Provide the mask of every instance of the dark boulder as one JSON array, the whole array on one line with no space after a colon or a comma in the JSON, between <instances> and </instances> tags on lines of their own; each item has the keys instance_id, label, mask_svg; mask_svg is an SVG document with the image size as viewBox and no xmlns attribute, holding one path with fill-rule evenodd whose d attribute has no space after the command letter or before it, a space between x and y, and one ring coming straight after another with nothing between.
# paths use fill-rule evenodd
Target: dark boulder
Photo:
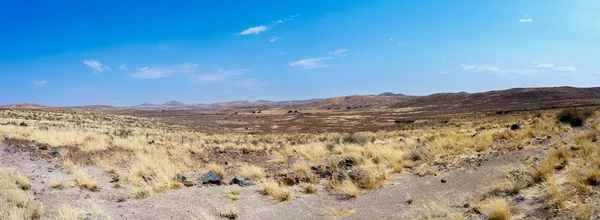
<instances>
[{"instance_id":1,"label":"dark boulder","mask_svg":"<svg viewBox=\"0 0 600 220\"><path fill-rule=\"evenodd\" d=\"M203 184L213 184L220 185L221 183L222 177L215 173L216 172L211 171L210 172L209 171L205 177L204 176Z\"/></svg>"},{"instance_id":2,"label":"dark boulder","mask_svg":"<svg viewBox=\"0 0 600 220\"><path fill-rule=\"evenodd\" d=\"M513 130L517 130L521 129L523 125L521 124L515 124L511 125L510 129Z\"/></svg>"},{"instance_id":3,"label":"dark boulder","mask_svg":"<svg viewBox=\"0 0 600 220\"><path fill-rule=\"evenodd\" d=\"M24 122L21 122L19 125L20 126L25 127L29 126Z\"/></svg>"}]
</instances>

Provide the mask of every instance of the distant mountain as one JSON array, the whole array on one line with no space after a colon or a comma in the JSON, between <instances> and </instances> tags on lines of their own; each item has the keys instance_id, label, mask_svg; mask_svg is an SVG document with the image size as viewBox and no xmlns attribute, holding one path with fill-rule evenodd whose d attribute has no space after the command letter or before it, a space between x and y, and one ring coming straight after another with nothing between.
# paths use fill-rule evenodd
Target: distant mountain
<instances>
[{"instance_id":1,"label":"distant mountain","mask_svg":"<svg viewBox=\"0 0 600 220\"><path fill-rule=\"evenodd\" d=\"M138 106L142 107L146 107L157 106L157 104L153 104L148 102L144 102L144 103Z\"/></svg>"},{"instance_id":2,"label":"distant mountain","mask_svg":"<svg viewBox=\"0 0 600 220\"><path fill-rule=\"evenodd\" d=\"M386 92L382 93L376 96L407 96L405 95L400 93L396 94L395 94L391 92Z\"/></svg>"},{"instance_id":3,"label":"distant mountain","mask_svg":"<svg viewBox=\"0 0 600 220\"><path fill-rule=\"evenodd\" d=\"M165 106L181 106L185 105L184 103L176 101L169 101L163 104Z\"/></svg>"}]
</instances>

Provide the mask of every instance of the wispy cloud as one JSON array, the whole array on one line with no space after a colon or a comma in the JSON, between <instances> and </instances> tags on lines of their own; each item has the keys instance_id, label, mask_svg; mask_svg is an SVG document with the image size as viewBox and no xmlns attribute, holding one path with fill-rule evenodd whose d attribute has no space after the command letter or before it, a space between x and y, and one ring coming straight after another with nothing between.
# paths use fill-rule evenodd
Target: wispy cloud
<instances>
[{"instance_id":1,"label":"wispy cloud","mask_svg":"<svg viewBox=\"0 0 600 220\"><path fill-rule=\"evenodd\" d=\"M276 36L275 36L271 38L270 37L269 42L275 42L281 38L282 37Z\"/></svg>"},{"instance_id":2,"label":"wispy cloud","mask_svg":"<svg viewBox=\"0 0 600 220\"><path fill-rule=\"evenodd\" d=\"M34 85L41 86L45 85L49 83L49 81L43 80L39 81L37 81L33 82Z\"/></svg>"},{"instance_id":3,"label":"wispy cloud","mask_svg":"<svg viewBox=\"0 0 600 220\"><path fill-rule=\"evenodd\" d=\"M348 55L345 53L349 50L347 49L340 49L336 50L328 53L331 55L338 56L344 56Z\"/></svg>"},{"instance_id":4,"label":"wispy cloud","mask_svg":"<svg viewBox=\"0 0 600 220\"><path fill-rule=\"evenodd\" d=\"M452 72L450 71L446 71L442 70L441 72L440 70L440 74L444 75L449 74Z\"/></svg>"},{"instance_id":5,"label":"wispy cloud","mask_svg":"<svg viewBox=\"0 0 600 220\"><path fill-rule=\"evenodd\" d=\"M95 73L99 73L105 71L110 71L111 69L107 66L103 64L102 63L101 61L97 60L83 60L83 63L94 70Z\"/></svg>"},{"instance_id":6,"label":"wispy cloud","mask_svg":"<svg viewBox=\"0 0 600 220\"><path fill-rule=\"evenodd\" d=\"M212 73L198 73L196 69L197 69L198 64L183 64L174 67L168 68L151 68L147 67L139 68L137 72L130 75L130 77L138 79L155 79L175 77L181 77L193 82L202 84L207 83L215 83L224 81L233 77L246 74L247 70L243 69L233 70L227 70L219 69Z\"/></svg>"},{"instance_id":7,"label":"wispy cloud","mask_svg":"<svg viewBox=\"0 0 600 220\"><path fill-rule=\"evenodd\" d=\"M574 72L578 71L577 67L573 66L556 66L553 64L548 63L545 61L535 61L537 62L533 62L535 66L533 67L540 69L545 69L563 72Z\"/></svg>"},{"instance_id":8,"label":"wispy cloud","mask_svg":"<svg viewBox=\"0 0 600 220\"><path fill-rule=\"evenodd\" d=\"M120 70L127 70L127 66L123 64L122 63L119 67Z\"/></svg>"},{"instance_id":9,"label":"wispy cloud","mask_svg":"<svg viewBox=\"0 0 600 220\"><path fill-rule=\"evenodd\" d=\"M558 72L567 73L569 76L578 71L577 67L573 66L555 66L554 64L550 64L543 61L534 62L533 68L515 69L505 69L504 67L491 65L483 65L479 66L471 65L461 64L461 68L468 71L473 70L479 71L490 72L495 73L501 75L517 75L522 74L545 73Z\"/></svg>"},{"instance_id":10,"label":"wispy cloud","mask_svg":"<svg viewBox=\"0 0 600 220\"><path fill-rule=\"evenodd\" d=\"M247 70L242 69L236 70L228 70L218 69L215 73L193 74L188 74L186 77L190 80L196 83L204 84L205 83L214 83L221 82L234 77L237 76L243 75L247 73Z\"/></svg>"},{"instance_id":11,"label":"wispy cloud","mask_svg":"<svg viewBox=\"0 0 600 220\"><path fill-rule=\"evenodd\" d=\"M528 17L529 16L525 16L525 18L522 18L518 20L518 22L523 23L530 23L534 20L533 19Z\"/></svg>"},{"instance_id":12,"label":"wispy cloud","mask_svg":"<svg viewBox=\"0 0 600 220\"><path fill-rule=\"evenodd\" d=\"M266 31L268 29L267 26L261 25L262 26L251 27L239 33L241 35L259 34L260 33Z\"/></svg>"},{"instance_id":13,"label":"wispy cloud","mask_svg":"<svg viewBox=\"0 0 600 220\"><path fill-rule=\"evenodd\" d=\"M325 67L330 66L329 64L325 64L321 62L324 60L330 59L330 57L320 57L318 58L310 58L304 59L297 61L289 63L290 66L293 67L304 69L311 69Z\"/></svg>"}]
</instances>

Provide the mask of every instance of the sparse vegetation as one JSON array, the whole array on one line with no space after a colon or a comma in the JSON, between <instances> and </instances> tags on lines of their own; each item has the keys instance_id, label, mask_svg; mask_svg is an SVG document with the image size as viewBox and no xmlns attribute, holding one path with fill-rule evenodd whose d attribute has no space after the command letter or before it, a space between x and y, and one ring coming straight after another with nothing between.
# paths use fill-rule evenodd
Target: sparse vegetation
<instances>
[{"instance_id":1,"label":"sparse vegetation","mask_svg":"<svg viewBox=\"0 0 600 220\"><path fill-rule=\"evenodd\" d=\"M344 209L330 209L325 212L329 214L329 215L336 219L346 217L355 214L356 210L347 208L342 208Z\"/></svg>"},{"instance_id":2,"label":"sparse vegetation","mask_svg":"<svg viewBox=\"0 0 600 220\"><path fill-rule=\"evenodd\" d=\"M266 180L261 183L261 185L263 194L267 195L273 200L282 202L285 201L291 201L295 198L293 194L291 193L290 189L277 182L273 180Z\"/></svg>"},{"instance_id":3,"label":"sparse vegetation","mask_svg":"<svg viewBox=\"0 0 600 220\"><path fill-rule=\"evenodd\" d=\"M508 204L505 199L499 198L495 198L490 200L486 204L481 207L481 212L488 216L490 220L506 220L510 219L511 215L511 210Z\"/></svg>"}]
</instances>

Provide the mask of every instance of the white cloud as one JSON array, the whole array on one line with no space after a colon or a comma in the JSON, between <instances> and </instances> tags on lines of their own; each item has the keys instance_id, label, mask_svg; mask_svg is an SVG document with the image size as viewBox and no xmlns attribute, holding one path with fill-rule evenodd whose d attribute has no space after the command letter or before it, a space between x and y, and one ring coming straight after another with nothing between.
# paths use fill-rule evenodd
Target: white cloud
<instances>
[{"instance_id":1,"label":"white cloud","mask_svg":"<svg viewBox=\"0 0 600 220\"><path fill-rule=\"evenodd\" d=\"M554 64L546 63L546 61L535 61L537 62L533 62L535 66L535 68L541 69L545 69L550 70L564 72L574 72L578 71L577 67L573 66L555 66Z\"/></svg>"},{"instance_id":2,"label":"white cloud","mask_svg":"<svg viewBox=\"0 0 600 220\"><path fill-rule=\"evenodd\" d=\"M195 83L214 83L221 82L233 77L241 75L246 74L247 71L243 69L237 70L227 70L219 69L214 73L197 73L197 64L183 64L174 67L168 68L148 68L150 67L138 68L137 72L130 75L132 78L141 79L156 79L174 77L182 77L187 79Z\"/></svg>"},{"instance_id":3,"label":"white cloud","mask_svg":"<svg viewBox=\"0 0 600 220\"><path fill-rule=\"evenodd\" d=\"M241 35L247 35L254 34L258 34L267 30L267 27L263 25L260 26L252 27L245 30L239 33Z\"/></svg>"},{"instance_id":4,"label":"white cloud","mask_svg":"<svg viewBox=\"0 0 600 220\"><path fill-rule=\"evenodd\" d=\"M123 64L122 63L119 67L120 70L127 70L127 66Z\"/></svg>"},{"instance_id":5,"label":"white cloud","mask_svg":"<svg viewBox=\"0 0 600 220\"><path fill-rule=\"evenodd\" d=\"M50 81L42 80L40 81L36 81L32 84L39 86L42 86L48 84L49 82Z\"/></svg>"},{"instance_id":6,"label":"white cloud","mask_svg":"<svg viewBox=\"0 0 600 220\"><path fill-rule=\"evenodd\" d=\"M272 37L269 41L270 42L275 42L281 38L282 37L276 36Z\"/></svg>"},{"instance_id":7,"label":"white cloud","mask_svg":"<svg viewBox=\"0 0 600 220\"><path fill-rule=\"evenodd\" d=\"M330 59L330 57L321 57L319 58L310 58L304 59L297 61L289 63L290 66L293 67L305 69L310 69L324 67L330 66L330 65L322 63L321 61L328 59Z\"/></svg>"},{"instance_id":8,"label":"white cloud","mask_svg":"<svg viewBox=\"0 0 600 220\"><path fill-rule=\"evenodd\" d=\"M459 66L465 70L470 70L476 68L476 66L470 65L462 64Z\"/></svg>"},{"instance_id":9,"label":"white cloud","mask_svg":"<svg viewBox=\"0 0 600 220\"><path fill-rule=\"evenodd\" d=\"M484 65L478 66L462 64L461 67L465 70L469 71L472 70L490 72L495 73L501 75L521 74L544 73L551 73L562 72L563 74L572 75L576 72L578 72L578 68L574 66L557 66L553 64L546 63L545 61L538 61L534 63L534 68L518 69L506 69L502 67L490 65Z\"/></svg>"},{"instance_id":10,"label":"white cloud","mask_svg":"<svg viewBox=\"0 0 600 220\"><path fill-rule=\"evenodd\" d=\"M246 74L247 71L242 69L238 70L227 70L219 69L216 73L200 74L187 74L186 78L196 83L202 83L200 84L209 83L215 83L224 81L233 77Z\"/></svg>"},{"instance_id":11,"label":"white cloud","mask_svg":"<svg viewBox=\"0 0 600 220\"><path fill-rule=\"evenodd\" d=\"M336 50L328 53L331 55L338 56L344 56L348 55L345 53L349 50L347 49L340 49Z\"/></svg>"},{"instance_id":12,"label":"white cloud","mask_svg":"<svg viewBox=\"0 0 600 220\"><path fill-rule=\"evenodd\" d=\"M440 73L440 74L445 75L451 73L451 71L446 71L442 70Z\"/></svg>"},{"instance_id":13,"label":"white cloud","mask_svg":"<svg viewBox=\"0 0 600 220\"><path fill-rule=\"evenodd\" d=\"M107 66L103 64L98 60L84 60L83 63L93 69L94 69L95 73L97 73L105 71L110 71L111 69Z\"/></svg>"},{"instance_id":14,"label":"white cloud","mask_svg":"<svg viewBox=\"0 0 600 220\"><path fill-rule=\"evenodd\" d=\"M517 22L524 23L531 23L532 22L532 18L524 18L522 19L521 19Z\"/></svg>"}]
</instances>

